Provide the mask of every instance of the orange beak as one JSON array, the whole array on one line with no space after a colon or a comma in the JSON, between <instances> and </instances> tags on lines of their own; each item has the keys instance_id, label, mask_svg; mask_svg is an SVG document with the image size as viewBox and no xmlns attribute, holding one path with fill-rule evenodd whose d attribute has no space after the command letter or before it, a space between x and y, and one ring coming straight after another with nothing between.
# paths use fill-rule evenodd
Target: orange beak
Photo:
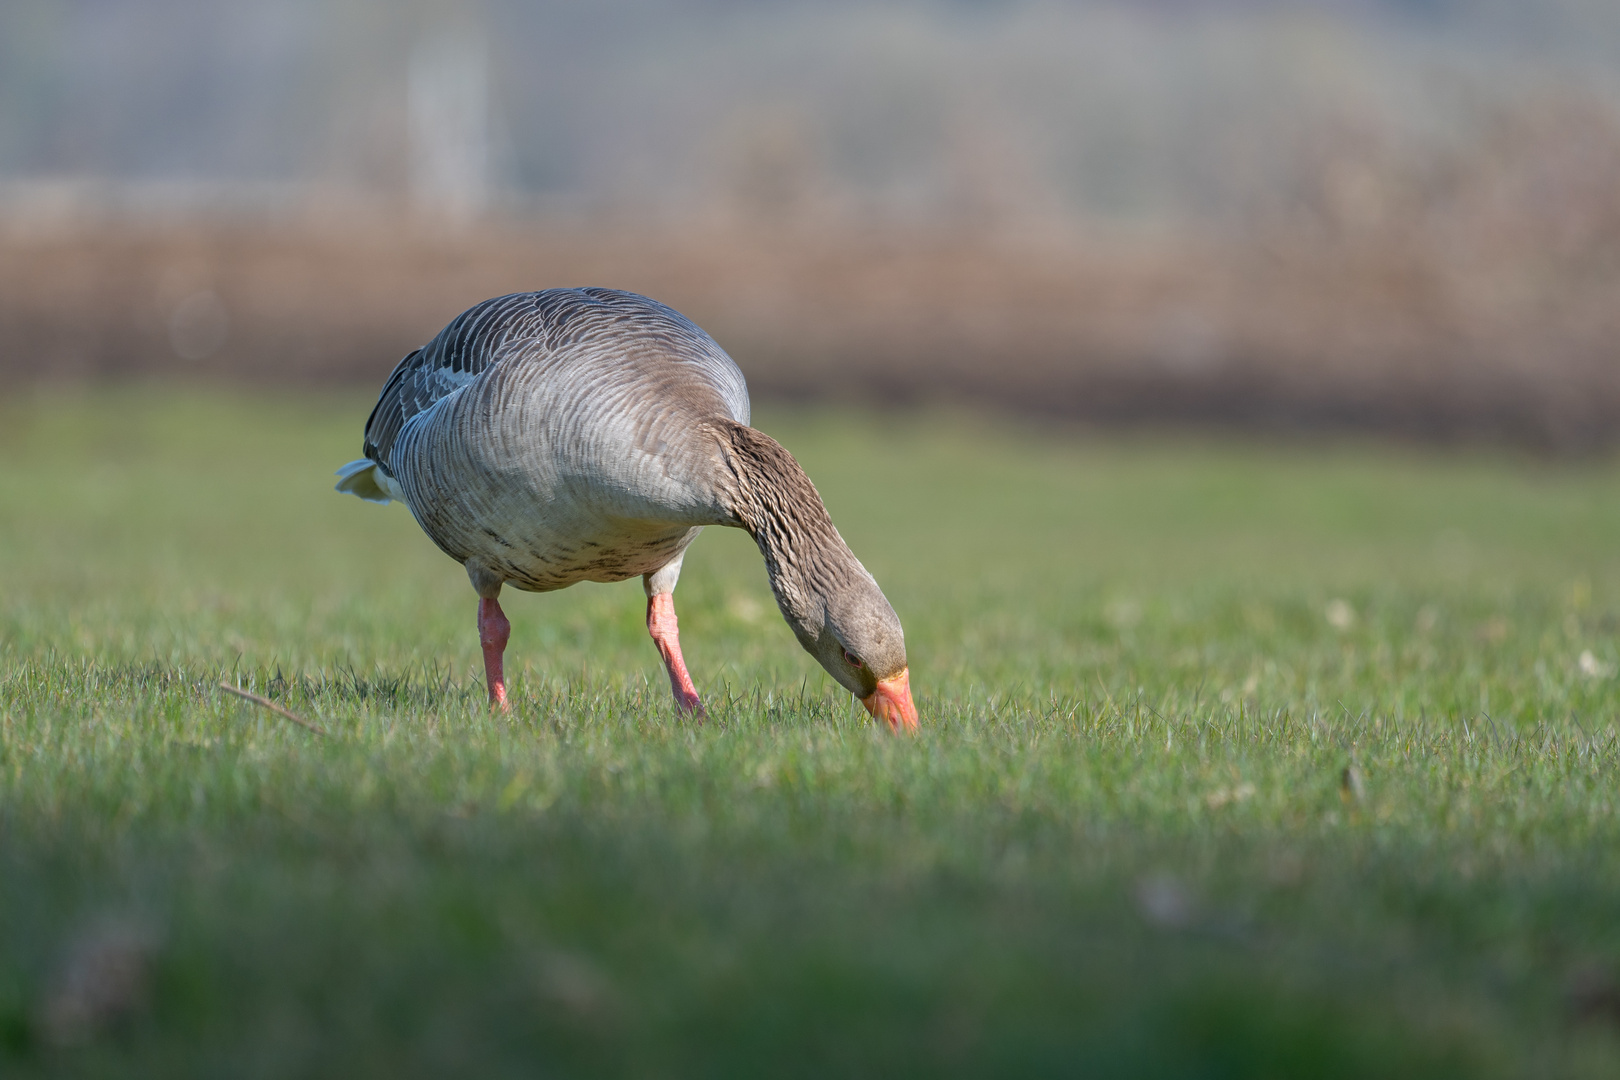
<instances>
[{"instance_id":1,"label":"orange beak","mask_svg":"<svg viewBox=\"0 0 1620 1080\"><path fill-rule=\"evenodd\" d=\"M886 721L894 732L915 732L918 728L918 716L909 687L909 669L903 669L899 674L879 682L874 692L860 700L872 717Z\"/></svg>"}]
</instances>

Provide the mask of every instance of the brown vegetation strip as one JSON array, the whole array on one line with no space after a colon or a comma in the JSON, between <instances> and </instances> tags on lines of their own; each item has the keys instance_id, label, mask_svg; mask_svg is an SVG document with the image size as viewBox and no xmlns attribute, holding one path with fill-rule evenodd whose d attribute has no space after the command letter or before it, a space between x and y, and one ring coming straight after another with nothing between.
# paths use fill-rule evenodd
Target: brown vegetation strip
<instances>
[{"instance_id":1,"label":"brown vegetation strip","mask_svg":"<svg viewBox=\"0 0 1620 1080\"><path fill-rule=\"evenodd\" d=\"M1499 169L1462 170L1438 193L1416 184L1350 184L1333 161L1299 213L1217 236L1182 232L1130 239L1055 222L1050 230L898 230L799 220L695 227L523 222L454 234L423 233L402 220L102 224L33 232L0 229L0 372L10 379L77 380L161 375L283 384L344 383L378 387L396 361L470 304L497 294L565 285L609 285L668 301L709 330L741 365L757 398L888 404L954 402L1105 423L1207 423L1255 428L1377 429L1421 437L1505 440L1573 453L1607 446L1620 430L1620 197L1611 183L1581 186L1598 158L1606 177L1620 173L1620 133L1587 139L1578 161L1563 144L1508 146Z\"/></svg>"}]
</instances>

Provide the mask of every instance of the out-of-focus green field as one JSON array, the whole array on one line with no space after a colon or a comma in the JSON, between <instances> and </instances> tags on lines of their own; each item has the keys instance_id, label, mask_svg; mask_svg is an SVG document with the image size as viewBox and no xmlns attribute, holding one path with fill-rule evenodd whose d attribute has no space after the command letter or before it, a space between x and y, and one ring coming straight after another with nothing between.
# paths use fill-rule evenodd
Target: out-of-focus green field
<instances>
[{"instance_id":1,"label":"out-of-focus green field","mask_svg":"<svg viewBox=\"0 0 1620 1080\"><path fill-rule=\"evenodd\" d=\"M749 538L714 528L693 547L677 595L684 647L712 716L702 728L678 720L644 626L639 582L506 597L516 707L509 719L485 713L470 587L398 506L377 507L331 492L331 469L356 455L369 398L150 390L22 397L0 405L0 1072L8 1076L936 1075L950 1072L1155 1076L1614 1076L1620 1069L1620 636L1620 467L1551 465L1492 455L1086 435L927 415L765 413L758 422L797 454L906 624L923 733L889 738L801 652L778 616ZM263 691L331 731L325 741L214 688L221 678Z\"/></svg>"}]
</instances>

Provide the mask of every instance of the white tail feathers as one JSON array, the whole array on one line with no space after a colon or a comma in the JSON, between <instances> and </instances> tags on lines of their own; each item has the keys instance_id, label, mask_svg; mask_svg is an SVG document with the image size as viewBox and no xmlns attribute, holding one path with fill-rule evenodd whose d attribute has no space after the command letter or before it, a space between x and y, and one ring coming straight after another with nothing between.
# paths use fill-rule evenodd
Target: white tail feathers
<instances>
[{"instance_id":1,"label":"white tail feathers","mask_svg":"<svg viewBox=\"0 0 1620 1080\"><path fill-rule=\"evenodd\" d=\"M375 462L368 459L359 459L345 464L335 474L340 478L334 490L351 494L370 502L385 504L391 501L404 501L403 494L397 482L380 470Z\"/></svg>"}]
</instances>

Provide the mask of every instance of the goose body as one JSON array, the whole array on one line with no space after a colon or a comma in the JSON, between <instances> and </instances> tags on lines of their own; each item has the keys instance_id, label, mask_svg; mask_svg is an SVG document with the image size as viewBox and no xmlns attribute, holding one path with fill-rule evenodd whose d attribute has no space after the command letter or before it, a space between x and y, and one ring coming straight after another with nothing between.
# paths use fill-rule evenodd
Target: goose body
<instances>
[{"instance_id":1,"label":"goose body","mask_svg":"<svg viewBox=\"0 0 1620 1080\"><path fill-rule=\"evenodd\" d=\"M508 630L497 599L503 585L542 593L584 581L613 582L641 575L648 595L648 624L682 708L702 710L680 652L672 596L685 550L706 524L747 528L764 554L778 603L800 642L874 713L896 727L915 727L900 622L872 579L837 534L814 487L784 448L749 426L750 410L744 377L724 351L691 321L665 305L631 293L593 288L520 293L484 301L451 321L428 345L403 359L388 380L365 428L364 457L341 468L338 489L372 501L403 501L435 545L464 566L480 599L479 625L493 703L506 705L501 662Z\"/></svg>"}]
</instances>

